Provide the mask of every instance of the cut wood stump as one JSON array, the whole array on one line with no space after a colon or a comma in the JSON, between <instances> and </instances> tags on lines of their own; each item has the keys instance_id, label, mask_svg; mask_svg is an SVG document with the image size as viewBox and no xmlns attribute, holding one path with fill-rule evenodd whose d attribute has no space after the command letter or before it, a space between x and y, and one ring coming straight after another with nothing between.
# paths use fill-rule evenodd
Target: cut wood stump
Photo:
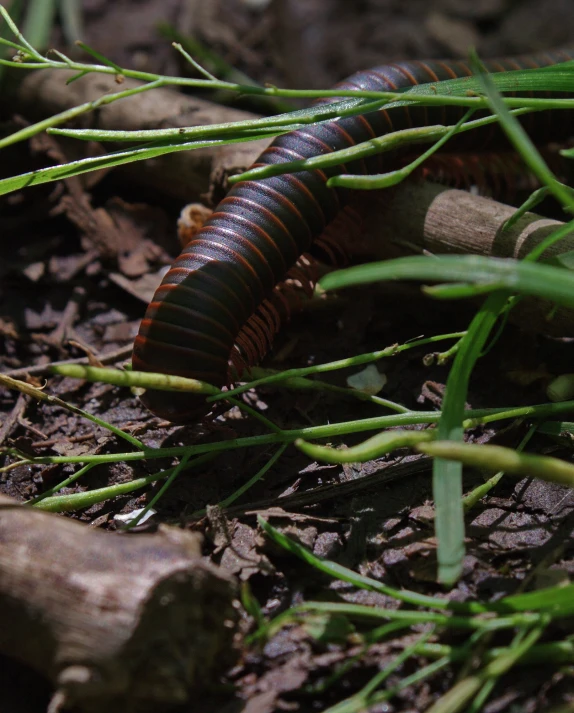
<instances>
[{"instance_id":1,"label":"cut wood stump","mask_svg":"<svg viewBox=\"0 0 574 713\"><path fill-rule=\"evenodd\" d=\"M189 700L189 695L217 683L219 673L233 662L233 644L238 616L235 580L201 558L199 536L166 526L156 534L113 534L24 506L0 494L0 652L28 664L48 678L55 687L49 713L71 708L82 711L160 711Z\"/></svg>"}]
</instances>

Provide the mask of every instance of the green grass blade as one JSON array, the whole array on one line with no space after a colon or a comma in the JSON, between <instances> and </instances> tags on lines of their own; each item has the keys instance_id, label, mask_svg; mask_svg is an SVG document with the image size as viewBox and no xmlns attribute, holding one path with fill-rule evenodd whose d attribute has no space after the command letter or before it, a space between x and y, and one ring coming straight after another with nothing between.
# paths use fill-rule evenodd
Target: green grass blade
<instances>
[{"instance_id":1,"label":"green grass blade","mask_svg":"<svg viewBox=\"0 0 574 713\"><path fill-rule=\"evenodd\" d=\"M327 291L362 284L368 284L379 281L406 280L425 280L436 282L472 283L481 286L490 284L511 292L547 299L568 307L574 308L574 274L569 270L544 264L516 261L511 259L497 258L470 255L462 256L445 255L436 257L418 256L401 258L358 266L328 274L320 280L320 287Z\"/></svg>"},{"instance_id":2,"label":"green grass blade","mask_svg":"<svg viewBox=\"0 0 574 713\"><path fill-rule=\"evenodd\" d=\"M122 75L123 71L122 68L88 45L82 41L78 40L76 43L78 47L79 47L103 65L107 66L113 69L118 75Z\"/></svg>"},{"instance_id":3,"label":"green grass blade","mask_svg":"<svg viewBox=\"0 0 574 713\"><path fill-rule=\"evenodd\" d=\"M483 71L476 55L471 55L471 64L493 111L499 118L501 126L514 147L539 181L549 189L566 210L574 212L574 198L572 190L560 183L549 168L532 141L524 129L508 110L491 75Z\"/></svg>"},{"instance_id":4,"label":"green grass blade","mask_svg":"<svg viewBox=\"0 0 574 713\"><path fill-rule=\"evenodd\" d=\"M30 0L23 27L23 35L26 37L30 44L39 49L44 49L48 47L51 33L54 25L56 8L56 0Z\"/></svg>"},{"instance_id":5,"label":"green grass blade","mask_svg":"<svg viewBox=\"0 0 574 713\"><path fill-rule=\"evenodd\" d=\"M60 6L60 13L64 35L68 44L71 45L77 40L81 39L83 35L82 4L77 0L59 0Z\"/></svg>"},{"instance_id":6,"label":"green grass blade","mask_svg":"<svg viewBox=\"0 0 574 713\"><path fill-rule=\"evenodd\" d=\"M480 445L472 443L455 443L447 440L425 441L421 439L413 446L419 451L436 458L445 459L455 459L462 464L480 469L499 470L509 474L524 477L533 477L566 486L574 489L574 466L566 461L547 456L519 452L513 449L492 445Z\"/></svg>"},{"instance_id":7,"label":"green grass blade","mask_svg":"<svg viewBox=\"0 0 574 713\"><path fill-rule=\"evenodd\" d=\"M218 140L197 141L121 150L104 156L92 157L26 173L0 180L0 195L2 195L34 185L61 180L103 168L109 168L122 165L136 161L152 158L179 151L212 147L230 143L238 143L252 140L261 136L253 137L247 137L229 138L224 141ZM277 132L273 132L269 137L275 136Z\"/></svg>"},{"instance_id":8,"label":"green grass blade","mask_svg":"<svg viewBox=\"0 0 574 713\"><path fill-rule=\"evenodd\" d=\"M320 559L304 547L274 528L262 517L258 515L258 523L269 537L278 545L301 559L314 568L327 574L333 578L348 582L359 588L382 593L409 604L426 607L443 609L452 609L472 613L481 613L489 609L479 604L470 604L455 602L450 602L444 599L429 596L406 590L398 590L374 579L363 576L343 566L331 561Z\"/></svg>"},{"instance_id":9,"label":"green grass blade","mask_svg":"<svg viewBox=\"0 0 574 713\"><path fill-rule=\"evenodd\" d=\"M464 433L463 425L464 411L470 377L475 364L507 300L507 294L503 292L496 292L489 297L472 321L467 332L461 341L447 380L442 413L437 429L437 438L449 441L462 441ZM437 556L439 581L450 586L456 582L462 571L462 562L464 555L464 515L462 481L462 464L458 461L435 457L433 464L433 496L435 504L435 530L438 542Z\"/></svg>"}]
</instances>

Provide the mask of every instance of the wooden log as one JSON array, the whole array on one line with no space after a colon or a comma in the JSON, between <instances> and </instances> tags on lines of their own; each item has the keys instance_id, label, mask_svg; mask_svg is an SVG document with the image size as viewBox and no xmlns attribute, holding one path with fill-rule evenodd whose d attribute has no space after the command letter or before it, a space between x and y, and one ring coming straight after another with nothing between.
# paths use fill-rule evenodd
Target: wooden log
<instances>
[{"instance_id":1,"label":"wooden log","mask_svg":"<svg viewBox=\"0 0 574 713\"><path fill-rule=\"evenodd\" d=\"M73 706L75 710L101 712L152 710L156 712L188 700L191 693L217 682L217 674L233 660L233 639L237 617L235 580L200 558L199 536L173 528L161 528L159 534L112 534L21 505L10 498L0 495L0 653L22 660L48 678L56 688L50 713Z\"/></svg>"},{"instance_id":2,"label":"wooden log","mask_svg":"<svg viewBox=\"0 0 574 713\"><path fill-rule=\"evenodd\" d=\"M127 164L118 169L131 181L139 185L144 185L184 201L196 200L224 181L227 176L244 169L268 145L269 139L204 149L182 151L146 161ZM68 126L106 130L137 130L186 127L255 119L260 117L245 111L220 105L184 94L172 88L164 87L122 99L79 117ZM48 69L24 74L20 71L11 75L9 87L13 109L29 118L41 119L107 95L143 84L126 78L119 86L112 75L89 74L67 85L66 81L77 73Z\"/></svg>"},{"instance_id":3,"label":"wooden log","mask_svg":"<svg viewBox=\"0 0 574 713\"><path fill-rule=\"evenodd\" d=\"M476 254L488 256L522 259L563 223L528 212L507 230L503 231L503 225L516 212L516 208L479 195L433 183L420 181L406 181L391 190L375 192L376 204L371 211L365 214L367 250L377 256L427 251L439 254ZM544 258L574 249L574 232L546 252Z\"/></svg>"},{"instance_id":4,"label":"wooden log","mask_svg":"<svg viewBox=\"0 0 574 713\"><path fill-rule=\"evenodd\" d=\"M531 212L526 213L509 230L503 230L503 224L516 212L515 208L485 197L423 181L407 181L390 190L373 193L368 210L364 212L365 230L362 242L354 241L349 250L361 259L384 259L425 252L436 254L471 254L495 257L522 259L552 233L564 225L560 221L548 219ZM564 308L556 308L552 302L526 297L510 313L510 320L529 331L539 332L558 337L574 337L574 311ZM542 259L574 250L574 232L545 252Z\"/></svg>"}]
</instances>

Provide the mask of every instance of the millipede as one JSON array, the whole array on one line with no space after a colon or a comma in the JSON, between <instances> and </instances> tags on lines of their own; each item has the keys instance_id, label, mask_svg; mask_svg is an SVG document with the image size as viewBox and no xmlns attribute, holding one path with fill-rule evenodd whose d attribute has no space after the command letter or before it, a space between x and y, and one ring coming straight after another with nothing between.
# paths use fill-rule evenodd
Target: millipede
<instances>
[{"instance_id":1,"label":"millipede","mask_svg":"<svg viewBox=\"0 0 574 713\"><path fill-rule=\"evenodd\" d=\"M340 167L278 175L260 180L244 180L235 185L171 266L146 310L133 349L133 369L190 377L221 386L229 382L229 364L251 364L259 360L269 348L271 340L291 308L283 287L290 277L309 287L314 280L306 272L312 262L303 256L314 255L336 264L340 260L337 242L337 226L346 223L346 230L359 229L360 217L352 207L352 191L328 188L327 178L342 170L363 175L380 172L385 156L375 156ZM329 153L402 129L437 124L455 124L466 113L464 108L452 106L402 106L324 122L277 137L253 166L276 164ZM391 63L356 73L335 86L341 90L394 91L419 84L471 76L472 72L466 62L430 60ZM196 394L148 390L142 398L146 406L156 415L176 423L192 422L208 410L204 397ZM574 46L540 54L485 61L488 72L538 68L574 58ZM565 138L569 124L556 112L533 112L520 120L526 130L540 142ZM491 150L502 142L502 131L495 125L454 138L455 152Z\"/></svg>"}]
</instances>

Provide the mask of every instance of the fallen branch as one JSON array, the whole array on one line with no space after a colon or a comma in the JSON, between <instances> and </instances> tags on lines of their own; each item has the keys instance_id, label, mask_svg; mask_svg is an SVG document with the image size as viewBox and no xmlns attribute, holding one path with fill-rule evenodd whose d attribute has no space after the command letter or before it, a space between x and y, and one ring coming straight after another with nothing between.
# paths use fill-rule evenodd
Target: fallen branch
<instances>
[{"instance_id":1,"label":"fallen branch","mask_svg":"<svg viewBox=\"0 0 574 713\"><path fill-rule=\"evenodd\" d=\"M427 251L439 254L452 253L471 254L522 259L554 231L562 227L563 223L528 212L506 231L502 230L504 223L516 212L516 208L482 196L432 183L419 181L406 181L391 190L376 192L372 210L365 216L367 248L369 252L378 256ZM574 233L546 252L543 257L574 250Z\"/></svg>"},{"instance_id":2,"label":"fallen branch","mask_svg":"<svg viewBox=\"0 0 574 713\"><path fill-rule=\"evenodd\" d=\"M564 224L529 212L507 230L503 230L503 224L515 213L516 208L467 192L427 182L407 181L390 190L378 192L364 215L365 223L364 239L360 245L355 241L351 247L355 255L359 252L366 259L383 259L427 251L434 254L470 254L521 259ZM574 336L574 311L564 308L555 309L552 302L525 298L511 313L511 319L528 330L559 336ZM543 258L574 250L574 232L543 253Z\"/></svg>"},{"instance_id":3,"label":"fallen branch","mask_svg":"<svg viewBox=\"0 0 574 713\"><path fill-rule=\"evenodd\" d=\"M267 139L252 142L232 144L214 148L178 152L151 160L122 166L118 170L137 184L149 186L163 193L185 201L196 200L224 181L227 176L249 166L257 155L269 144ZM137 130L196 126L260 118L252 113L219 105L187 95L170 88L159 88L117 101L77 118L72 125L78 128L95 128L103 130ZM24 74L18 73L10 84L11 98L13 109L28 118L41 119L120 90L113 77L105 75L89 74L67 85L66 81L77 73L47 69ZM134 80L124 79L121 90L142 85ZM76 142L68 142L70 149L75 145L83 146Z\"/></svg>"},{"instance_id":4,"label":"fallen branch","mask_svg":"<svg viewBox=\"0 0 574 713\"><path fill-rule=\"evenodd\" d=\"M0 494L0 653L23 661L47 677L56 688L50 709L51 713L73 706L82 711L160 710L187 701L191 693L217 682L217 674L233 660L232 644L237 616L234 600L236 589L232 578L201 559L198 536L172 528L162 528L158 534L115 535L21 505Z\"/></svg>"}]
</instances>

